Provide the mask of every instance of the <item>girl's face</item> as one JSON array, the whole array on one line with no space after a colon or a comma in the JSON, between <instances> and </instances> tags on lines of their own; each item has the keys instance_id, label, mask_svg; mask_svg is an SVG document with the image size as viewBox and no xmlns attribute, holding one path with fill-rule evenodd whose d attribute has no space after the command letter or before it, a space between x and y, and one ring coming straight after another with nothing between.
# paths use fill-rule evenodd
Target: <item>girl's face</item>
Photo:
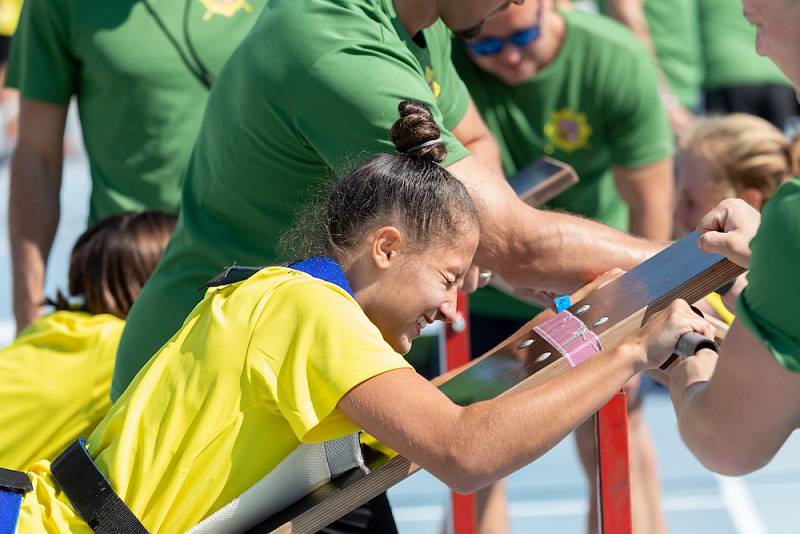
<instances>
[{"instance_id":1,"label":"girl's face","mask_svg":"<svg viewBox=\"0 0 800 534\"><path fill-rule=\"evenodd\" d=\"M479 234L477 227L473 227L453 237L452 241L437 243L415 251L401 250L387 268L378 270L368 291L369 297L360 301L362 307L369 318L380 330L385 340L400 354L405 354L410 350L412 342L426 325L438 319L449 321L455 320L456 306L456 295L471 264L478 244Z\"/></svg>"},{"instance_id":2,"label":"girl's face","mask_svg":"<svg viewBox=\"0 0 800 534\"><path fill-rule=\"evenodd\" d=\"M674 216L676 235L681 236L694 230L701 218L715 207L725 197L724 193L715 181L715 177L718 173L711 161L699 154L684 152L680 157L678 180L678 200ZM732 191L730 196L734 196Z\"/></svg>"}]
</instances>

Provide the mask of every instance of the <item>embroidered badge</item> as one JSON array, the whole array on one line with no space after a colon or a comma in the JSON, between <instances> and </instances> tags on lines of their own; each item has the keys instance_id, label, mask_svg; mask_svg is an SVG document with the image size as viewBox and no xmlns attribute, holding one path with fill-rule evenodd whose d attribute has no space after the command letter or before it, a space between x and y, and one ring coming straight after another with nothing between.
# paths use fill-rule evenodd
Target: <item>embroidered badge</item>
<instances>
[{"instance_id":1,"label":"embroidered badge","mask_svg":"<svg viewBox=\"0 0 800 534\"><path fill-rule=\"evenodd\" d=\"M249 4L247 0L199 0L206 9L206 11L203 16L203 20L207 21L213 18L214 15L221 15L227 17L231 17L239 11L251 12L253 9L251 4Z\"/></svg>"},{"instance_id":2,"label":"embroidered badge","mask_svg":"<svg viewBox=\"0 0 800 534\"><path fill-rule=\"evenodd\" d=\"M434 70L429 66L425 68L425 77L426 81L432 92L435 98L439 99L438 98L441 92L441 87L439 83L435 79Z\"/></svg>"},{"instance_id":3,"label":"embroidered badge","mask_svg":"<svg viewBox=\"0 0 800 534\"><path fill-rule=\"evenodd\" d=\"M544 132L550 142L544 148L546 153L551 154L557 149L569 153L584 148L590 148L588 141L593 131L587 120L585 113L577 112L567 108L553 112L549 123L545 125Z\"/></svg>"}]
</instances>

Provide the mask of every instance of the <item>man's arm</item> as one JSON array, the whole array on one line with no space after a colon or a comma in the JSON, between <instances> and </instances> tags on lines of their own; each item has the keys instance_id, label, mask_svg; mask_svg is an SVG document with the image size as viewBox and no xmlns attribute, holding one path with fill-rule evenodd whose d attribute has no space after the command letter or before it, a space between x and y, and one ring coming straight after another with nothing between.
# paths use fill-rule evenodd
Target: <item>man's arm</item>
<instances>
[{"instance_id":1,"label":"man's arm","mask_svg":"<svg viewBox=\"0 0 800 534\"><path fill-rule=\"evenodd\" d=\"M60 195L63 155L63 137L68 105L58 105L22 98L20 104L19 125L19 140L12 159L9 202L9 232L12 260L14 311L18 332L24 328L39 315L43 296L46 262L58 225L60 210Z\"/></svg>"},{"instance_id":2,"label":"man's arm","mask_svg":"<svg viewBox=\"0 0 800 534\"><path fill-rule=\"evenodd\" d=\"M730 329L719 357L711 351L706 350L677 364L671 372L670 384L680 432L689 449L710 470L729 475L739 475L751 472L767 464L798 424L798 407L800 403L800 374L792 372L780 365L760 341L738 320Z\"/></svg>"},{"instance_id":3,"label":"man's arm","mask_svg":"<svg viewBox=\"0 0 800 534\"><path fill-rule=\"evenodd\" d=\"M531 208L517 197L503 174L497 144L482 120L474 104L470 102L467 113L453 130L454 135L473 155L450 166L448 170L466 185L481 213L481 245L474 264L493 270L512 285L543 288L565 292L573 291L613 268L629 269L661 249L660 245L637 239L600 224L574 216Z\"/></svg>"},{"instance_id":4,"label":"man's arm","mask_svg":"<svg viewBox=\"0 0 800 534\"><path fill-rule=\"evenodd\" d=\"M481 243L474 263L491 269L512 285L542 288L562 292L572 291L614 267L629 269L660 250L664 246L633 237L593 221L562 213L533 209L518 198L503 175L485 166L471 155L447 168L466 185L481 214Z\"/></svg>"},{"instance_id":5,"label":"man's arm","mask_svg":"<svg viewBox=\"0 0 800 534\"><path fill-rule=\"evenodd\" d=\"M471 98L465 115L453 130L453 134L470 153L482 163L497 173L503 174L502 165L499 146L481 117L477 108Z\"/></svg>"},{"instance_id":6,"label":"man's arm","mask_svg":"<svg viewBox=\"0 0 800 534\"><path fill-rule=\"evenodd\" d=\"M612 168L618 192L629 207L630 215L630 232L634 235L658 241L668 241L672 235L672 220L674 187L672 159L668 159L654 164L636 168L629 168L618 166Z\"/></svg>"}]
</instances>

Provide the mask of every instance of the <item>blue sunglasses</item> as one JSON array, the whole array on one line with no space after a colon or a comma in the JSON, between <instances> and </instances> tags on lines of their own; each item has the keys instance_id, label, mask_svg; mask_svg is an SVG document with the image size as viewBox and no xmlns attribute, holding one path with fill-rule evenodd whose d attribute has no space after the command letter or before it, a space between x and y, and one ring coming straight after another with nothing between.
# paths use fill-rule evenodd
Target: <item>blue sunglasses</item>
<instances>
[{"instance_id":1,"label":"blue sunglasses","mask_svg":"<svg viewBox=\"0 0 800 534\"><path fill-rule=\"evenodd\" d=\"M512 44L518 47L523 47L533 42L539 37L541 32L540 25L537 24L528 28L524 29L505 38L501 38L493 37L470 42L467 43L473 54L481 56L486 56L499 54L508 43Z\"/></svg>"}]
</instances>

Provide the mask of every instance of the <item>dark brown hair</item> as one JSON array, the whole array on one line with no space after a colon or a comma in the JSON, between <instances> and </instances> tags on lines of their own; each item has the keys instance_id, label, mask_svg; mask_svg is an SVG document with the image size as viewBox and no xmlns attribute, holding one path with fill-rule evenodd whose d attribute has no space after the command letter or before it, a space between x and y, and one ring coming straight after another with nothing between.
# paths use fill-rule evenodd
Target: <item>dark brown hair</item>
<instances>
[{"instance_id":1,"label":"dark brown hair","mask_svg":"<svg viewBox=\"0 0 800 534\"><path fill-rule=\"evenodd\" d=\"M391 138L399 153L373 156L330 186L328 192L304 210L299 218L300 223L282 237L281 245L287 260L322 254L337 257L350 251L362 242L365 235L372 230L388 224L396 225L409 235L411 246L425 247L440 240L453 237L470 226L479 224L478 212L464 185L439 164L446 159L447 149L441 138L441 133L427 105L406 99L398 107L400 117L391 128Z\"/></svg>"},{"instance_id":2,"label":"dark brown hair","mask_svg":"<svg viewBox=\"0 0 800 534\"><path fill-rule=\"evenodd\" d=\"M176 216L158 211L147 211L140 213L125 213L107 217L94 224L79 237L73 248L70 259L68 287L71 296L82 298L83 302L77 309L93 314L107 313L124 319L159 261L176 224ZM75 309L59 290L55 298L47 301L58 310Z\"/></svg>"}]
</instances>

